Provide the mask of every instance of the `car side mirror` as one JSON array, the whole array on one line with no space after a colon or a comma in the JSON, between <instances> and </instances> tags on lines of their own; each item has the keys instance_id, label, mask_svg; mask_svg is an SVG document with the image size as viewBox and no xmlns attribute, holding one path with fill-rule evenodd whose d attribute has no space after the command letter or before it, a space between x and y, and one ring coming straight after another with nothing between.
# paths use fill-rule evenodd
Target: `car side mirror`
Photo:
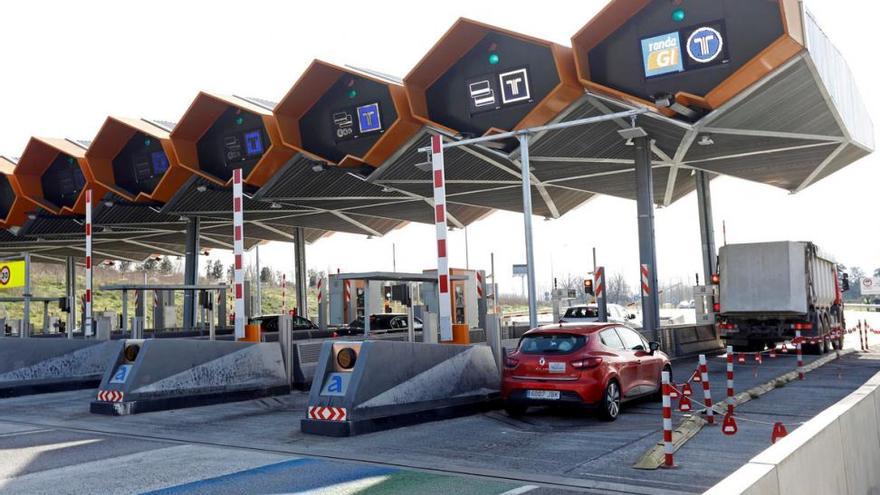
<instances>
[{"instance_id":1,"label":"car side mirror","mask_svg":"<svg viewBox=\"0 0 880 495\"><path fill-rule=\"evenodd\" d=\"M652 354L660 349L660 344L661 343L652 341L653 342L649 342L649 347L651 354Z\"/></svg>"}]
</instances>

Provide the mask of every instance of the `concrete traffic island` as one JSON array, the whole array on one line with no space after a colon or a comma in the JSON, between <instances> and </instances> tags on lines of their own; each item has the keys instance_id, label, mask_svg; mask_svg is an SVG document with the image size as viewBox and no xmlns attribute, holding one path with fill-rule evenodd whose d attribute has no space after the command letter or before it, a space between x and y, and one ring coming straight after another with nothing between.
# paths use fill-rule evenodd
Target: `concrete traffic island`
<instances>
[{"instance_id":1,"label":"concrete traffic island","mask_svg":"<svg viewBox=\"0 0 880 495\"><path fill-rule=\"evenodd\" d=\"M91 403L90 411L97 414L122 415L246 400L291 392L279 344L240 342L188 340L183 339L163 340L124 340L103 377L95 400Z\"/></svg>"},{"instance_id":2,"label":"concrete traffic island","mask_svg":"<svg viewBox=\"0 0 880 495\"><path fill-rule=\"evenodd\" d=\"M120 352L121 344L117 341L106 341L71 339L1 338L0 343L0 397L5 397L94 387L99 384L111 361Z\"/></svg>"},{"instance_id":3,"label":"concrete traffic island","mask_svg":"<svg viewBox=\"0 0 880 495\"><path fill-rule=\"evenodd\" d=\"M310 392L306 418L301 421L301 432L311 434L344 437L466 415L491 409L497 405L500 387L500 375L490 348L483 345L472 346L384 341L324 342Z\"/></svg>"}]
</instances>

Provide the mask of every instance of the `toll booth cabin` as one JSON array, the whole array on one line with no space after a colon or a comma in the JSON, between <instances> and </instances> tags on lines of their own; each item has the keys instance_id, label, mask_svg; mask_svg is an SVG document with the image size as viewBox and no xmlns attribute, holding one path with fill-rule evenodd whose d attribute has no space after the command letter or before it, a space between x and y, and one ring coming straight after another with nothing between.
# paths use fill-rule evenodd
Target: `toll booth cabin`
<instances>
[{"instance_id":1,"label":"toll booth cabin","mask_svg":"<svg viewBox=\"0 0 880 495\"><path fill-rule=\"evenodd\" d=\"M406 278L422 278L426 275L436 275L436 270L425 270L420 274L409 277L405 274L395 274L399 280L370 280L351 278L356 274L330 274L328 283L329 293L329 325L334 326L345 325L364 315L367 307L371 314L391 312L406 306ZM454 324L466 324L470 328L485 328L484 321L486 312L482 297L485 292L484 284L485 276L484 272L478 270L450 269L452 279L451 306ZM417 291L420 299L428 311L435 312L438 303L434 283L419 282ZM416 305L416 317L421 318L423 309Z\"/></svg>"}]
</instances>

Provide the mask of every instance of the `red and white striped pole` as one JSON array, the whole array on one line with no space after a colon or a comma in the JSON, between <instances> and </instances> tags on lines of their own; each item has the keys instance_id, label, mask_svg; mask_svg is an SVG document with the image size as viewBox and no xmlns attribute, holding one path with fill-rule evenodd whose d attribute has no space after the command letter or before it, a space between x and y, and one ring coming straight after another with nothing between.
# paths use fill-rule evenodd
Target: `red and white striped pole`
<instances>
[{"instance_id":1,"label":"red and white striped pole","mask_svg":"<svg viewBox=\"0 0 880 495\"><path fill-rule=\"evenodd\" d=\"M350 280L345 280L343 284L344 296L344 313L346 322L350 321L350 316L351 290L351 284Z\"/></svg>"},{"instance_id":2,"label":"red and white striped pole","mask_svg":"<svg viewBox=\"0 0 880 495\"><path fill-rule=\"evenodd\" d=\"M317 302L319 305L322 303L323 297L323 277L318 277L317 282Z\"/></svg>"},{"instance_id":3,"label":"red and white striped pole","mask_svg":"<svg viewBox=\"0 0 880 495\"><path fill-rule=\"evenodd\" d=\"M452 328L449 271L447 252L447 244L448 232L446 220L446 202L444 156L442 145L442 136L434 135L431 140L433 183L435 218L437 245L437 266L439 309L438 321L440 341L449 341L453 339Z\"/></svg>"},{"instance_id":4,"label":"red and white striped pole","mask_svg":"<svg viewBox=\"0 0 880 495\"><path fill-rule=\"evenodd\" d=\"M286 274L282 274L282 282L281 305L281 314L286 314Z\"/></svg>"},{"instance_id":5,"label":"red and white striped pole","mask_svg":"<svg viewBox=\"0 0 880 495\"><path fill-rule=\"evenodd\" d=\"M92 189L85 190L86 207L85 213L86 257L85 265L86 269L85 280L85 311L84 336L89 336L93 335L92 314L92 286L93 282L92 269Z\"/></svg>"},{"instance_id":6,"label":"red and white striped pole","mask_svg":"<svg viewBox=\"0 0 880 495\"><path fill-rule=\"evenodd\" d=\"M802 381L804 378L803 360L802 347L802 338L800 330L796 330L796 348L797 356L798 378Z\"/></svg>"},{"instance_id":7,"label":"red and white striped pole","mask_svg":"<svg viewBox=\"0 0 880 495\"><path fill-rule=\"evenodd\" d=\"M641 282L643 294L647 296L651 294L649 265L645 264L641 264Z\"/></svg>"},{"instance_id":8,"label":"red and white striped pole","mask_svg":"<svg viewBox=\"0 0 880 495\"><path fill-rule=\"evenodd\" d=\"M235 311L234 328L235 336L237 340L245 338L245 304L243 290L244 274L243 265L244 239L243 226L243 205L242 182L242 169L233 169L233 216L234 238L234 294L235 302L234 307Z\"/></svg>"},{"instance_id":9,"label":"red and white striped pole","mask_svg":"<svg viewBox=\"0 0 880 495\"><path fill-rule=\"evenodd\" d=\"M702 381L704 404L706 408L706 414L708 425L715 425L713 405L712 401L706 357L704 354L699 354L699 365Z\"/></svg>"},{"instance_id":10,"label":"red and white striped pole","mask_svg":"<svg viewBox=\"0 0 880 495\"><path fill-rule=\"evenodd\" d=\"M734 365L733 352L734 354L733 346L728 346L726 358L727 358L727 411L728 415L732 415L734 411L735 398L734 395Z\"/></svg>"},{"instance_id":11,"label":"red and white striped pole","mask_svg":"<svg viewBox=\"0 0 880 495\"><path fill-rule=\"evenodd\" d=\"M481 271L478 270L475 272L476 276L476 288L477 300L481 300L483 297L483 279Z\"/></svg>"},{"instance_id":12,"label":"red and white striped pole","mask_svg":"<svg viewBox=\"0 0 880 495\"><path fill-rule=\"evenodd\" d=\"M663 426L664 458L664 467L669 468L674 467L673 450L672 423L671 398L670 397L671 388L670 381L670 373L667 371L662 371L662 404Z\"/></svg>"}]
</instances>

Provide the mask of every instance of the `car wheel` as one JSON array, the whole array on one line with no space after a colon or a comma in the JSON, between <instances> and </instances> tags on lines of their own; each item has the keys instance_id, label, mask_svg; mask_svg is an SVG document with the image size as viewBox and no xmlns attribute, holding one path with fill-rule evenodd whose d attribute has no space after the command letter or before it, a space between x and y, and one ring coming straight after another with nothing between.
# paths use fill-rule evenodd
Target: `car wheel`
<instances>
[{"instance_id":1,"label":"car wheel","mask_svg":"<svg viewBox=\"0 0 880 495\"><path fill-rule=\"evenodd\" d=\"M620 412L621 402L621 395L619 383L615 380L611 380L606 387L601 403L599 413L600 419L607 421L612 421L616 420Z\"/></svg>"},{"instance_id":2,"label":"car wheel","mask_svg":"<svg viewBox=\"0 0 880 495\"><path fill-rule=\"evenodd\" d=\"M505 405L504 409L508 416L513 418L517 418L523 416L527 410L527 406L507 404L509 405Z\"/></svg>"}]
</instances>

